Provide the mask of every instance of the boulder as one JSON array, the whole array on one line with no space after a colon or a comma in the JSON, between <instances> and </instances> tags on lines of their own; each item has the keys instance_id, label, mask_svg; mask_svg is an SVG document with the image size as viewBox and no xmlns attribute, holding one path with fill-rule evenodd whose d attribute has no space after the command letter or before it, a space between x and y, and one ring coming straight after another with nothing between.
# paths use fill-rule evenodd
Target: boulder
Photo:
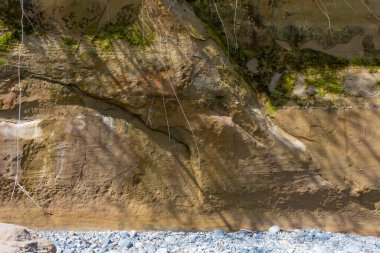
<instances>
[{"instance_id":1,"label":"boulder","mask_svg":"<svg viewBox=\"0 0 380 253\"><path fill-rule=\"evenodd\" d=\"M12 224L0 223L0 253L20 253L25 252L54 253L56 252L56 248L54 244L46 239L40 237L33 232L24 227Z\"/></svg>"}]
</instances>

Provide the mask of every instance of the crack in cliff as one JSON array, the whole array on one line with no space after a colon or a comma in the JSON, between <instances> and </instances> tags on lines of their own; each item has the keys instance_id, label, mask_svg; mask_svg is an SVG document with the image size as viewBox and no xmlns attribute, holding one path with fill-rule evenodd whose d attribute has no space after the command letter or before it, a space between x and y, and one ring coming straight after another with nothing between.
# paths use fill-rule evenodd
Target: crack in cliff
<instances>
[{"instance_id":1,"label":"crack in cliff","mask_svg":"<svg viewBox=\"0 0 380 253\"><path fill-rule=\"evenodd\" d=\"M122 110L131 115L138 120L147 128L152 131L160 133L169 136L169 134L163 130L158 129L150 127L141 117L141 115L131 112L126 106L121 104L117 101L109 98L96 96L96 95L88 93L82 90L76 85L72 83L68 83L57 80L53 78L31 72L27 70L23 70L28 73L30 78L32 78L63 86L70 88L71 91L76 94L80 97L82 96L86 96L97 100L101 100L102 102L110 104ZM190 145L185 142L171 135L170 134L171 139L178 143L183 145L186 149L190 160L192 155ZM82 99L84 106L86 106L83 100Z\"/></svg>"},{"instance_id":2,"label":"crack in cliff","mask_svg":"<svg viewBox=\"0 0 380 253\"><path fill-rule=\"evenodd\" d=\"M301 139L311 142L317 142L315 140L302 136L294 135L294 137L298 138L296 139Z\"/></svg>"}]
</instances>

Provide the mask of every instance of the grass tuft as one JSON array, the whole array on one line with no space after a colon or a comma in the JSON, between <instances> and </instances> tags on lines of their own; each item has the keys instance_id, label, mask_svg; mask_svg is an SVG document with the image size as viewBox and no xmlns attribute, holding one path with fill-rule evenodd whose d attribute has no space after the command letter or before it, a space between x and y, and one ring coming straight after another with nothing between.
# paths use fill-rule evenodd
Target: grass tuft
<instances>
[{"instance_id":1,"label":"grass tuft","mask_svg":"<svg viewBox=\"0 0 380 253\"><path fill-rule=\"evenodd\" d=\"M0 51L9 51L12 46L12 45L16 40L16 33L8 32L6 32L0 36Z\"/></svg>"}]
</instances>

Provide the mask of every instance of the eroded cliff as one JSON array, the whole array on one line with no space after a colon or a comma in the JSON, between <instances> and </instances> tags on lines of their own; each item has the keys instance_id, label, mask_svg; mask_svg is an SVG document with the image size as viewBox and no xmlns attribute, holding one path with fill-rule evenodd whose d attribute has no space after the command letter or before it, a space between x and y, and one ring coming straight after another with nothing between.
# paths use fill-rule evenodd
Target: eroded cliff
<instances>
[{"instance_id":1,"label":"eroded cliff","mask_svg":"<svg viewBox=\"0 0 380 253\"><path fill-rule=\"evenodd\" d=\"M276 222L286 227L317 226L335 230L378 234L378 199L376 194L379 186L376 155L376 138L363 137L372 153L366 153L353 165L344 162L357 146L347 142L347 138L358 133L331 131L326 135L314 125L332 124L334 130L343 126L328 117L354 117L344 113L327 111L323 108L337 110L352 103L359 106L370 100L356 96L355 90L366 92L376 101L378 72L376 64L378 45L373 42L373 52L359 55L361 60L373 59L369 67L355 66L375 79L363 89L359 89L355 78L349 83L321 82L318 76L324 68L312 61L301 70L288 63L284 56L293 56L299 63L306 53L297 49L281 49L278 34L250 39L246 32L265 34L271 27L268 22L281 31L286 30L277 19L286 10L302 11L276 0L269 8L256 1L238 3L237 20L233 20L234 1L197 1L193 2L116 0L112 1L26 1L24 42L20 48L16 43L20 36L18 1L4 1L0 12L2 16L1 65L1 94L0 129L1 219L36 226L118 228L205 228L220 227L234 229L246 226L260 229ZM321 50L317 48L320 59L328 59L327 68L335 67L331 78L355 74L348 56L342 59L319 54ZM303 104L299 101L312 101L312 105L322 106L321 119L314 117L314 110L295 112ZM22 93L21 121L17 125L19 103L18 84L18 69L20 69ZM371 163L367 174L352 173L352 166L362 166ZM20 184L12 201L11 196L16 175L20 178ZM358 34L375 38L378 34L364 28ZM303 36L299 43L314 43L315 37ZM363 122L374 122L374 116L362 114ZM298 86L308 91L313 86L316 93L296 92ZM376 24L376 16L370 14L366 23ZM354 16L359 19L368 14L368 9ZM311 68L314 83L306 81ZM270 58L262 52L273 52L274 57ZM312 13L320 15L320 9L313 9ZM26 195L25 190L35 200L36 204ZM282 57L276 68L276 57ZM17 144L22 154L17 156ZM371 3L372 11L378 6ZM227 31L227 37L219 36ZM17 160L21 166L17 171Z\"/></svg>"}]
</instances>

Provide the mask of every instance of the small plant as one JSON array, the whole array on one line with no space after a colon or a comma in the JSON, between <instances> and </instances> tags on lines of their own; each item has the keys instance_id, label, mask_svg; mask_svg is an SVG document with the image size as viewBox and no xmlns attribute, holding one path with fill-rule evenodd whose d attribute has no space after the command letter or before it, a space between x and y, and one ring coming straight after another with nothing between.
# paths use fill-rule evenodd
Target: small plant
<instances>
[{"instance_id":1,"label":"small plant","mask_svg":"<svg viewBox=\"0 0 380 253\"><path fill-rule=\"evenodd\" d=\"M294 86L296 79L296 75L294 74L286 74L282 76L280 85L278 88L280 91L288 95L289 95L293 92Z\"/></svg>"},{"instance_id":2,"label":"small plant","mask_svg":"<svg viewBox=\"0 0 380 253\"><path fill-rule=\"evenodd\" d=\"M268 99L266 102L266 107L268 114L272 116L273 115L277 112L277 107Z\"/></svg>"},{"instance_id":3,"label":"small plant","mask_svg":"<svg viewBox=\"0 0 380 253\"><path fill-rule=\"evenodd\" d=\"M95 39L95 42L98 47L105 51L109 51L113 49L113 46L112 41L110 37L106 36L107 37L99 38Z\"/></svg>"},{"instance_id":4,"label":"small plant","mask_svg":"<svg viewBox=\"0 0 380 253\"><path fill-rule=\"evenodd\" d=\"M1 58L0 59L0 67L5 66L7 62L6 61L5 59Z\"/></svg>"},{"instance_id":5,"label":"small plant","mask_svg":"<svg viewBox=\"0 0 380 253\"><path fill-rule=\"evenodd\" d=\"M61 37L60 40L60 42L62 46L66 46L69 47L74 48L78 46L78 44L77 40L74 39L69 37Z\"/></svg>"},{"instance_id":6,"label":"small plant","mask_svg":"<svg viewBox=\"0 0 380 253\"><path fill-rule=\"evenodd\" d=\"M128 29L125 37L128 42L133 45L146 46L152 44L155 40L155 35L151 28L146 26L143 27L136 23L129 27Z\"/></svg>"},{"instance_id":7,"label":"small plant","mask_svg":"<svg viewBox=\"0 0 380 253\"><path fill-rule=\"evenodd\" d=\"M9 51L12 45L15 41L16 40L15 33L9 32L7 32L0 36L0 51Z\"/></svg>"}]
</instances>

